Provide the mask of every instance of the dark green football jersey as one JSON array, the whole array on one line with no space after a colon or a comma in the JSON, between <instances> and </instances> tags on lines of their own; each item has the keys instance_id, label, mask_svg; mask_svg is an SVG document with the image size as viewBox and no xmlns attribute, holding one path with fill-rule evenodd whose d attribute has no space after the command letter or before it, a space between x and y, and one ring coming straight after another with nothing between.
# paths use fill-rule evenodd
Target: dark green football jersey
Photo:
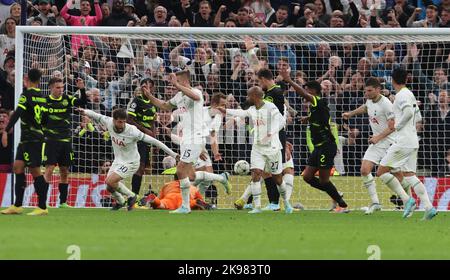
<instances>
[{"instance_id":1,"label":"dark green football jersey","mask_svg":"<svg viewBox=\"0 0 450 280\"><path fill-rule=\"evenodd\" d=\"M42 142L44 139L44 134L41 127L42 113L41 106L46 103L46 99L40 89L36 88L29 88L25 89L21 96L20 95L18 106L16 111L19 112L21 121L21 133L20 142Z\"/></svg>"},{"instance_id":2,"label":"dark green football jersey","mask_svg":"<svg viewBox=\"0 0 450 280\"><path fill-rule=\"evenodd\" d=\"M50 95L46 97L46 104L42 108L42 128L46 139L51 140L65 142L70 142L72 134L71 129L71 121L72 107L77 106L83 106L86 102L86 95L84 90L80 90L81 92L81 98L79 99L71 95L64 94L58 98L55 98Z\"/></svg>"},{"instance_id":3,"label":"dark green football jersey","mask_svg":"<svg viewBox=\"0 0 450 280\"><path fill-rule=\"evenodd\" d=\"M157 108L148 100L141 96L136 96L129 104L127 110L129 115L133 116L136 122L148 129L152 129L156 116Z\"/></svg>"},{"instance_id":4,"label":"dark green football jersey","mask_svg":"<svg viewBox=\"0 0 450 280\"><path fill-rule=\"evenodd\" d=\"M308 113L309 117L309 122L311 135L311 139L314 146L319 146L325 143L330 142L334 142L335 140L330 127L331 118L330 117L330 111L327 103L325 99L321 99L320 97L314 96L314 100L310 104Z\"/></svg>"},{"instance_id":5,"label":"dark green football jersey","mask_svg":"<svg viewBox=\"0 0 450 280\"><path fill-rule=\"evenodd\" d=\"M284 116L284 110L285 102L284 91L282 87L280 85L274 84L272 87L268 88L265 92L264 100L273 103L278 109L283 116Z\"/></svg>"}]
</instances>

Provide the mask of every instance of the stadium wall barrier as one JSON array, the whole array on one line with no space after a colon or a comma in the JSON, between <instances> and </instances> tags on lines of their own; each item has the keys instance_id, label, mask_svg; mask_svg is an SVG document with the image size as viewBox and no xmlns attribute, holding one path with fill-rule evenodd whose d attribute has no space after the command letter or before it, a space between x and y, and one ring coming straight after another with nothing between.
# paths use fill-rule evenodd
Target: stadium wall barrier
<instances>
[{"instance_id":1,"label":"stadium wall barrier","mask_svg":"<svg viewBox=\"0 0 450 280\"><path fill-rule=\"evenodd\" d=\"M109 195L106 190L105 175L100 175L92 174L85 177L69 178L69 189L68 204L72 206L81 208L88 207L103 207L109 200ZM450 210L450 178L421 177L422 180L435 207L440 211L446 211ZM8 207L11 203L11 174L0 173L0 207ZM27 180L28 187L25 192L24 201L24 206L37 206L37 196L33 188L31 175L28 175ZM48 200L47 204L51 207L58 206L58 183L59 179L58 176L54 175L50 186ZM421 206L419 201L419 207Z\"/></svg>"}]
</instances>

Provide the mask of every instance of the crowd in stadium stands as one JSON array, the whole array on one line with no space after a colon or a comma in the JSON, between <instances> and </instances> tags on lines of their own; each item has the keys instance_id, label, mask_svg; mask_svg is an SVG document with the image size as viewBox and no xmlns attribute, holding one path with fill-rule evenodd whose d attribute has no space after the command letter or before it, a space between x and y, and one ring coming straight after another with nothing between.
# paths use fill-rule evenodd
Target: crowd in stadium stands
<instances>
[{"instance_id":1,"label":"crowd in stadium stands","mask_svg":"<svg viewBox=\"0 0 450 280\"><path fill-rule=\"evenodd\" d=\"M75 92L75 78L84 77L88 90L88 108L107 115L117 106L125 107L133 96L140 93L139 82L142 78L150 78L155 82L154 93L167 100L175 94L174 89L166 81L166 74L185 68L190 69L195 86L203 90L207 106L212 93L222 92L227 95L228 108L237 108L244 104L247 89L256 83L255 71L265 66L274 71L275 77L280 67L289 67L295 80L302 85L311 78L321 82L324 97L328 99L334 122L338 124L344 145L342 149L346 174L358 175L361 158L367 146L367 139L370 133L367 119L363 117L353 119L348 123L343 122L341 114L364 103L364 80L371 76L380 78L384 86L383 93L393 99L390 77L392 69L399 66L406 67L411 74L408 85L420 101L422 120L418 125L421 142L419 168L428 169L431 175L441 175L450 173L450 119L448 75L450 59L450 47L449 43L431 42L412 44L358 44L349 42L338 44L321 43L315 44L264 44L247 38L241 42L216 42L142 41L138 43L119 38L73 35L67 41L65 57L46 57L44 62L36 53L26 51L28 67L43 68L47 76L59 76L67 80L67 92ZM382 27L401 28L416 27L429 28L450 27L450 0L225 0L204 1L190 0L75 0L35 0L27 5L27 25L110 26L123 26L129 28L136 26L152 28L158 26L181 27L254 27L283 28L287 27L308 28L340 27L377 28ZM6 125L9 112L14 109L14 48L15 26L20 24L22 6L13 0L0 0L0 132ZM78 161L73 171L104 173L111 161L111 148L102 129L79 115L74 115L74 144ZM294 156L297 172L304 166L306 158L305 127L298 119L306 114L307 106L281 81L287 92L286 97L289 102L287 136L295 146ZM221 144L224 161L216 166L219 170L230 169L235 160L242 159L242 151L250 152L245 124L228 121L225 125L232 128L231 141ZM156 136L174 148L171 135L176 113L158 112ZM0 171L10 171L12 146L0 147ZM161 168L163 155L158 155L153 167ZM59 65L64 65L63 69L57 69Z\"/></svg>"}]
</instances>

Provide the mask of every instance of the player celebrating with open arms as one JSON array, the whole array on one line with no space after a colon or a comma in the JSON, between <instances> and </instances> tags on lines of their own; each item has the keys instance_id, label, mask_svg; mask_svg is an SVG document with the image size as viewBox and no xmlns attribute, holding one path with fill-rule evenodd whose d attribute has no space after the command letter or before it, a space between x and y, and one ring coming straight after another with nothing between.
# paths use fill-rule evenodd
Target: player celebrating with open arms
<instances>
[{"instance_id":1,"label":"player celebrating with open arms","mask_svg":"<svg viewBox=\"0 0 450 280\"><path fill-rule=\"evenodd\" d=\"M118 210L125 205L125 200L122 194L128 197L127 205L128 211L132 210L137 199L137 195L127 188L121 181L122 180L132 176L138 169L140 164L140 156L138 151L137 142L141 141L148 144L156 146L161 149L174 158L180 157L164 144L150 136L145 134L133 125L127 124L127 111L121 108L115 109L112 113L112 118L98 114L90 110L85 110L81 108L77 110L83 115L85 115L104 126L110 134L114 152L114 160L106 179L107 189L117 201L112 210Z\"/></svg>"},{"instance_id":2,"label":"player celebrating with open arms","mask_svg":"<svg viewBox=\"0 0 450 280\"><path fill-rule=\"evenodd\" d=\"M190 178L196 186L202 182L209 182L218 181L223 184L227 193L230 193L231 186L228 181L229 173L223 173L219 175L202 171L194 171L193 165L198 159L204 148L206 142L205 137L209 134L206 125L205 127L203 106L204 102L202 92L190 86L190 73L187 69L176 73L169 74L169 82L180 91L169 101L164 101L157 98L152 95L149 96L151 102L157 107L166 111L171 111L177 107L181 112L181 124L183 132L180 143L181 159L177 166L177 175L180 181L180 186L182 194L182 203L181 207L171 213L185 214L190 213Z\"/></svg>"},{"instance_id":3,"label":"player celebrating with open arms","mask_svg":"<svg viewBox=\"0 0 450 280\"><path fill-rule=\"evenodd\" d=\"M303 174L303 179L313 187L326 192L332 199L338 203L339 207L332 210L337 213L348 213L347 205L339 193L334 185L330 180L330 171L334 164L334 158L337 152L337 147L336 142L331 130L330 123L331 119L328 105L325 99L321 99L321 85L316 81L310 81L305 84L305 89L296 83L290 78L290 69L283 69L279 72L285 82L289 83L301 97L310 102L308 117L309 124L311 133L311 137L314 149L309 158L307 166ZM314 176L319 170L319 179Z\"/></svg>"}]
</instances>

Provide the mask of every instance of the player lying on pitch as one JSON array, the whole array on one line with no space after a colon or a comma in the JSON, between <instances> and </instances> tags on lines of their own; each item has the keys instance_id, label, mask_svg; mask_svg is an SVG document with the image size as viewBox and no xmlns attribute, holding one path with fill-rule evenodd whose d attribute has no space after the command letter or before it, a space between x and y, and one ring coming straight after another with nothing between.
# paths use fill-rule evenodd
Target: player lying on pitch
<instances>
[{"instance_id":1,"label":"player lying on pitch","mask_svg":"<svg viewBox=\"0 0 450 280\"><path fill-rule=\"evenodd\" d=\"M178 208L182 205L182 197L181 193L180 182L176 174L176 168L172 168L168 170L162 174L174 174L174 180L167 183L163 186L159 194L152 193L144 198L147 204L154 209L159 209L174 210ZM210 210L212 206L205 202L203 197L200 193L198 188L191 185L190 188L190 208L193 210Z\"/></svg>"}]
</instances>

